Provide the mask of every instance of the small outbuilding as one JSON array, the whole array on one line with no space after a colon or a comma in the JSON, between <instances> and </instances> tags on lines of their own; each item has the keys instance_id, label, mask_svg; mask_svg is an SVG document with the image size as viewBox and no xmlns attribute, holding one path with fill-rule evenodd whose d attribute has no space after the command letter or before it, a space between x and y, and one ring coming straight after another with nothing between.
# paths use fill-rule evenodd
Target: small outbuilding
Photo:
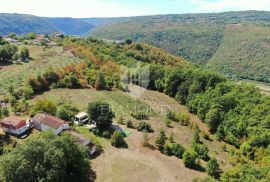
<instances>
[{"instance_id":1,"label":"small outbuilding","mask_svg":"<svg viewBox=\"0 0 270 182\"><path fill-rule=\"evenodd\" d=\"M9 116L11 117L7 117L0 121L0 124L4 132L19 136L20 135L24 134L28 129L26 122L24 119L16 116Z\"/></svg>"},{"instance_id":2,"label":"small outbuilding","mask_svg":"<svg viewBox=\"0 0 270 182\"><path fill-rule=\"evenodd\" d=\"M36 129L42 131L52 130L55 135L57 135L63 131L69 129L69 124L66 122L60 119L50 115L46 114L38 114L32 118L33 126Z\"/></svg>"},{"instance_id":3,"label":"small outbuilding","mask_svg":"<svg viewBox=\"0 0 270 182\"><path fill-rule=\"evenodd\" d=\"M69 131L69 135L70 133L71 135L79 140L80 144L88 148L89 150L89 155L92 156L96 153L97 149L95 145L94 146L93 142L83 135L79 133L73 131Z\"/></svg>"}]
</instances>

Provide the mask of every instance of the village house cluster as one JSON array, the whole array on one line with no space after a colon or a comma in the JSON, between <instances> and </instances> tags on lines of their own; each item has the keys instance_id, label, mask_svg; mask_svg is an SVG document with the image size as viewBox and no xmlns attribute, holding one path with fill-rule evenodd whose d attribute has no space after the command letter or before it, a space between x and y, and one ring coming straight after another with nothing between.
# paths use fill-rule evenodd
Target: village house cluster
<instances>
[{"instance_id":1,"label":"village house cluster","mask_svg":"<svg viewBox=\"0 0 270 182\"><path fill-rule=\"evenodd\" d=\"M27 119L27 120L17 116L11 116L3 118L0 122L1 129L6 133L17 137L23 138L27 137L30 130L34 129L42 132L50 130L51 131L56 135L58 135L65 131L74 137L78 139L81 144L88 147L89 149L89 154L92 155L95 153L96 149L92 141L87 138L79 133L76 132L71 130L68 122L65 121L54 116L42 113L37 113L33 118ZM82 112L77 114L74 118L74 123L78 125L88 124L89 120L87 113Z\"/></svg>"}]
</instances>

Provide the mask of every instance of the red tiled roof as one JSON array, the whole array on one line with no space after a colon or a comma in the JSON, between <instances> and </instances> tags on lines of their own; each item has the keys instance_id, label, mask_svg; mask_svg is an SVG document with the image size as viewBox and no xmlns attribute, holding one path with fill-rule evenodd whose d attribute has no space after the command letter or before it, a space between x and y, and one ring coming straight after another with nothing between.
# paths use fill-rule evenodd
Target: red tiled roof
<instances>
[{"instance_id":1,"label":"red tiled roof","mask_svg":"<svg viewBox=\"0 0 270 182\"><path fill-rule=\"evenodd\" d=\"M26 126L26 121L23 119L19 117L15 116L11 116L9 117L4 118L1 122L0 121L2 127L14 129L19 129L25 126Z\"/></svg>"},{"instance_id":2,"label":"red tiled roof","mask_svg":"<svg viewBox=\"0 0 270 182\"><path fill-rule=\"evenodd\" d=\"M60 119L53 116L52 116L45 114L37 114L33 119L34 122L43 123L45 125L51 127L49 128L57 129L62 125L66 123L66 122Z\"/></svg>"}]
</instances>

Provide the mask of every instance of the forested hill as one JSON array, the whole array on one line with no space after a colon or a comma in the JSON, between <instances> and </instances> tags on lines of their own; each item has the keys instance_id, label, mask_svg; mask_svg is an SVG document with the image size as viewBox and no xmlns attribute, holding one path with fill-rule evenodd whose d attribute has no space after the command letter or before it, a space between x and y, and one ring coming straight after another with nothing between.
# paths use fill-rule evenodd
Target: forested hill
<instances>
[{"instance_id":1,"label":"forested hill","mask_svg":"<svg viewBox=\"0 0 270 182\"><path fill-rule=\"evenodd\" d=\"M128 18L119 22L115 21L109 23L93 32L92 35L98 38L123 40L127 38L131 38L136 41L140 41L152 44L168 51L176 55L179 55L197 64L205 66L218 71L228 76L240 78L244 78L262 81L266 82L270 82L270 73L268 60L270 57L269 53L270 47L270 41L269 37L270 27L270 12L258 11L248 11L244 12L232 12L209 14L194 14L172 15L167 15L151 16Z\"/></svg>"},{"instance_id":2,"label":"forested hill","mask_svg":"<svg viewBox=\"0 0 270 182\"><path fill-rule=\"evenodd\" d=\"M30 32L34 32L40 34L44 34L48 33L59 32L70 35L83 35L88 33L94 26L88 22L80 19L68 18L51 18L39 17L31 15L15 14L6 14L2 13L4 14L0 14L0 35L5 35L11 32L18 34L26 34Z\"/></svg>"},{"instance_id":3,"label":"forested hill","mask_svg":"<svg viewBox=\"0 0 270 182\"><path fill-rule=\"evenodd\" d=\"M0 34L4 34L5 35L11 32L13 32L17 34L25 34L30 32L43 33L47 33L61 31L51 24L45 19L38 17L30 15L16 14L0 14Z\"/></svg>"}]
</instances>

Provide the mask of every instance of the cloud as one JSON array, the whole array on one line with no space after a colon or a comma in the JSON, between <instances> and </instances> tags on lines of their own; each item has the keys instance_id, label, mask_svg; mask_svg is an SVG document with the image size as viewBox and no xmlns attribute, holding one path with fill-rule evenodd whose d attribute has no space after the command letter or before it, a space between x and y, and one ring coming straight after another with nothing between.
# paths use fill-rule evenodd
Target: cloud
<instances>
[{"instance_id":1,"label":"cloud","mask_svg":"<svg viewBox=\"0 0 270 182\"><path fill-rule=\"evenodd\" d=\"M40 16L59 17L63 17L67 16L74 17L109 17L130 16L134 16L146 14L152 15L153 11L150 7L142 6L138 7L136 6L132 6L122 3L118 2L114 2L106 0L71 0L73 1L67 0L1 0L0 12L11 13L18 13L31 14Z\"/></svg>"},{"instance_id":2,"label":"cloud","mask_svg":"<svg viewBox=\"0 0 270 182\"><path fill-rule=\"evenodd\" d=\"M219 0L212 2L214 1L204 0L192 0L192 3L196 4L199 11L207 11L207 12L211 11L213 12L233 10L270 10L270 1L268 0Z\"/></svg>"}]
</instances>

